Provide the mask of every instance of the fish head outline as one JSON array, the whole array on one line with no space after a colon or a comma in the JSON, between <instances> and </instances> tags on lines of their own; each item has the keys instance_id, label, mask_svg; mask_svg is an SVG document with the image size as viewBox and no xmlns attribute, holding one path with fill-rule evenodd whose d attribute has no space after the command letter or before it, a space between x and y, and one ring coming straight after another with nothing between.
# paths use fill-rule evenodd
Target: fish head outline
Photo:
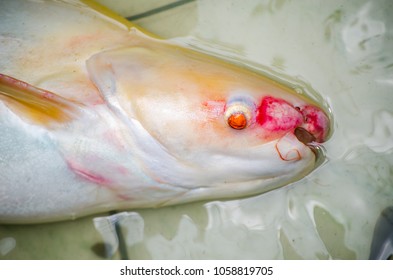
<instances>
[{"instance_id":1,"label":"fish head outline","mask_svg":"<svg viewBox=\"0 0 393 280\"><path fill-rule=\"evenodd\" d=\"M144 139L143 141L135 140L144 153L148 169L162 182L174 185L201 186L230 186L252 181L259 182L291 177L311 171L316 159L309 143L319 143L325 141L329 133L330 123L327 114L312 101L293 93L288 89L252 71L182 47L156 39L146 38L142 36L127 47L105 51L91 57L87 62L87 69L90 77L111 109L129 128L133 139ZM154 162L146 158L155 158Z\"/></svg>"}]
</instances>

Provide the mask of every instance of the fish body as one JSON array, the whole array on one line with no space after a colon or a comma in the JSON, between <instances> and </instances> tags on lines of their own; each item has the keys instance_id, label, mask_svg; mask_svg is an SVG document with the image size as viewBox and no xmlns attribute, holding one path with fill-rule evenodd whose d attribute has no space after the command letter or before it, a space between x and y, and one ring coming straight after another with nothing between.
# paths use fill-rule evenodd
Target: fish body
<instances>
[{"instance_id":1,"label":"fish body","mask_svg":"<svg viewBox=\"0 0 393 280\"><path fill-rule=\"evenodd\" d=\"M0 167L0 221L10 223L29 223L61 220L109 210L145 207L156 207L207 199L231 198L262 193L280 187L303 177L315 168L316 155L310 145L325 141L329 133L329 119L326 113L313 101L289 88L251 71L149 35L128 22L91 2L79 1L10 1L0 4Z\"/></svg>"}]
</instances>

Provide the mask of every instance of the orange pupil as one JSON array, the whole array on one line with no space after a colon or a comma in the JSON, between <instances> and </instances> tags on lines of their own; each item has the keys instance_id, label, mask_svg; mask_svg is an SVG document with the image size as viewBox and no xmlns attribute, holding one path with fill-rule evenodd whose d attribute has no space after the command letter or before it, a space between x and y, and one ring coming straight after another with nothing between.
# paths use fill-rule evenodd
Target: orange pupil
<instances>
[{"instance_id":1,"label":"orange pupil","mask_svg":"<svg viewBox=\"0 0 393 280\"><path fill-rule=\"evenodd\" d=\"M240 130L240 129L244 129L247 125L247 121L246 117L243 113L239 112L237 112L233 114L228 118L228 123L232 128Z\"/></svg>"}]
</instances>

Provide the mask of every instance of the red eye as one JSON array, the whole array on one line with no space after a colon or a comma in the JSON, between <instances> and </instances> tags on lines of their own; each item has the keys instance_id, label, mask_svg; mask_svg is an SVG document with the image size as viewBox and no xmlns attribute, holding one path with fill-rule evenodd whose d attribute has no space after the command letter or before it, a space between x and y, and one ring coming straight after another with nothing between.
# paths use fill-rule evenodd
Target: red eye
<instances>
[{"instance_id":1,"label":"red eye","mask_svg":"<svg viewBox=\"0 0 393 280\"><path fill-rule=\"evenodd\" d=\"M229 126L235 129L239 130L243 129L247 127L247 119L243 112L234 112L228 117L227 121Z\"/></svg>"}]
</instances>

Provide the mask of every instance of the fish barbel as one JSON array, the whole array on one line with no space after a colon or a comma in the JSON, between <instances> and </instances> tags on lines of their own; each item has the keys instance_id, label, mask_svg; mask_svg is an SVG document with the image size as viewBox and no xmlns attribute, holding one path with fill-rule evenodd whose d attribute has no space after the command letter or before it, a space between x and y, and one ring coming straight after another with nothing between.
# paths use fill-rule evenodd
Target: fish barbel
<instances>
[{"instance_id":1,"label":"fish barbel","mask_svg":"<svg viewBox=\"0 0 393 280\"><path fill-rule=\"evenodd\" d=\"M156 207L199 200L232 198L263 193L302 178L316 167L316 156L311 146L325 141L328 136L330 125L328 115L312 100L287 87L249 70L147 34L131 23L90 1L35 1L7 0L0 3L0 219L4 223L29 223L62 220L114 209L126 209L144 207Z\"/></svg>"}]
</instances>

